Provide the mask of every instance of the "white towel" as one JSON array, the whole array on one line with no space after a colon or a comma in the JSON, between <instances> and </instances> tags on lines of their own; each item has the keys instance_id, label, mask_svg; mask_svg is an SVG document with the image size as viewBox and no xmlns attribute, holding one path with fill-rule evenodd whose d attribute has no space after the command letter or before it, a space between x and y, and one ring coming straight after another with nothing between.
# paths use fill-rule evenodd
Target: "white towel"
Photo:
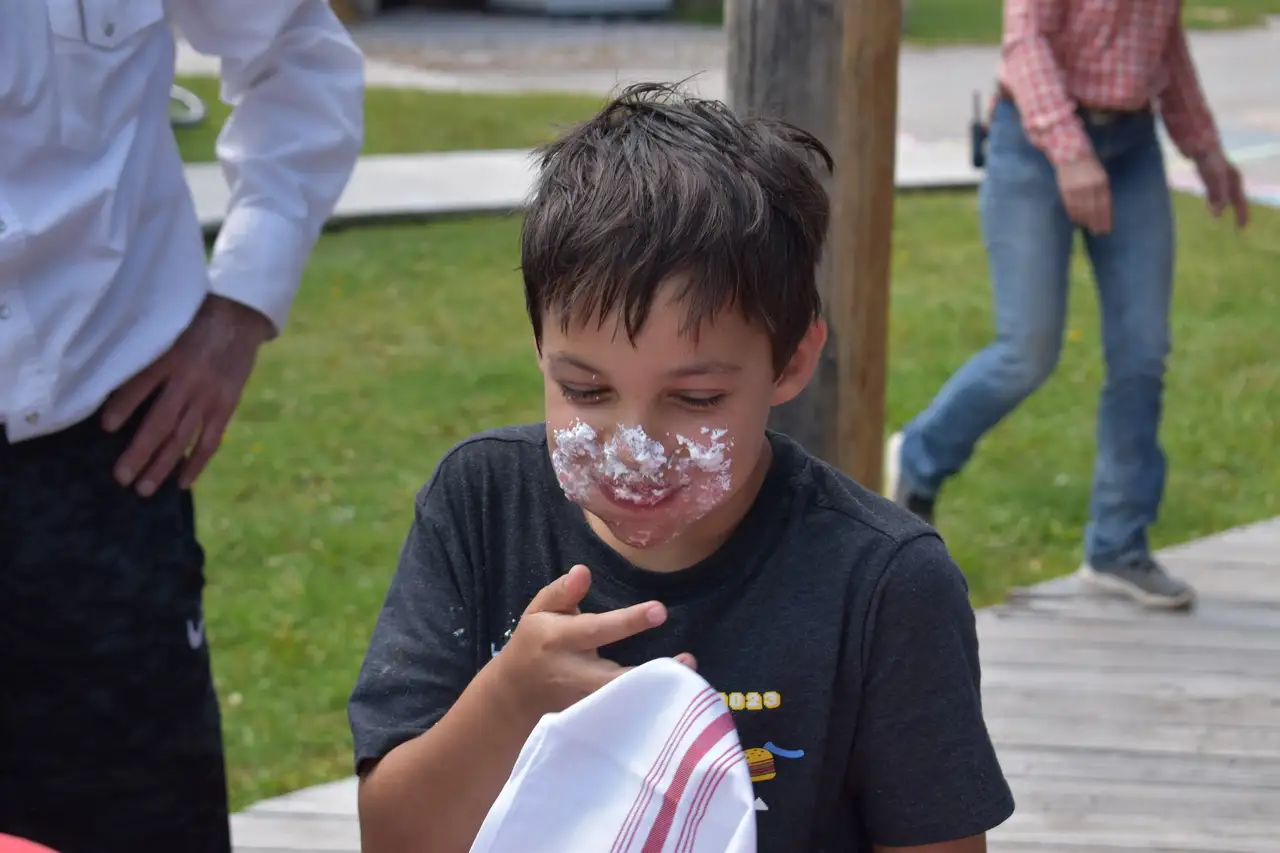
<instances>
[{"instance_id":1,"label":"white towel","mask_svg":"<svg viewBox=\"0 0 1280 853\"><path fill-rule=\"evenodd\" d=\"M672 659L660 659L638 667L561 713L548 715L539 722L520 754L512 774L487 817L471 849L471 853L757 853L754 796L744 754L728 708L715 691L693 671Z\"/></svg>"}]
</instances>

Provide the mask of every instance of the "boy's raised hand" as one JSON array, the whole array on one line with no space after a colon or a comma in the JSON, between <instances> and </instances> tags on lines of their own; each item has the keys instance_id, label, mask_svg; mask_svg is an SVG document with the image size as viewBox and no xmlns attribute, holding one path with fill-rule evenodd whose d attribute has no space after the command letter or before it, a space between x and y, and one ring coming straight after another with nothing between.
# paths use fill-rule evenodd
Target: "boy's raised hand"
<instances>
[{"instance_id":1,"label":"boy's raised hand","mask_svg":"<svg viewBox=\"0 0 1280 853\"><path fill-rule=\"evenodd\" d=\"M598 649L663 624L667 617L666 608L656 600L600 614L583 614L578 609L591 584L590 571L584 565L576 565L565 575L543 588L528 606L510 640L496 660L503 671L502 681L510 688L511 696L523 709L536 711L538 715L561 711L623 674L629 669L598 656ZM691 667L696 665L691 655L681 654L676 659Z\"/></svg>"}]
</instances>

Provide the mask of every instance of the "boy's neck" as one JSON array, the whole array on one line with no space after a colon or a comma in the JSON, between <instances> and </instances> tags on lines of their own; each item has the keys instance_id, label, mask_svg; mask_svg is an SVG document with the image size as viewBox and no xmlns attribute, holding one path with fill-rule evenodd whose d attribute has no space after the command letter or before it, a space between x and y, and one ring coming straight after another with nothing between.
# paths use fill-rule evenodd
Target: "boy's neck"
<instances>
[{"instance_id":1,"label":"boy's neck","mask_svg":"<svg viewBox=\"0 0 1280 853\"><path fill-rule=\"evenodd\" d=\"M599 518L584 510L589 526L607 545L635 566L653 572L670 573L689 568L715 553L729 538L752 506L763 484L772 463L772 448L768 438L764 436L760 453L745 486L737 491L729 500L668 543L652 548L635 548L619 541Z\"/></svg>"}]
</instances>

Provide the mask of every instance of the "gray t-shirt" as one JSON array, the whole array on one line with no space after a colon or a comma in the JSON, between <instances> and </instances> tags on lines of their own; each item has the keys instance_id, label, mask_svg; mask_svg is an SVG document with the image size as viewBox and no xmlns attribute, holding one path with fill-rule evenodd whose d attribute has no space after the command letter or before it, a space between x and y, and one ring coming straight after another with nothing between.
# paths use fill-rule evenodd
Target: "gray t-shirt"
<instances>
[{"instance_id":1,"label":"gray t-shirt","mask_svg":"<svg viewBox=\"0 0 1280 853\"><path fill-rule=\"evenodd\" d=\"M689 651L698 659L698 670L729 702L755 783L760 853L869 853L872 843L911 847L967 837L996 827L1012 813L1013 801L982 718L976 626L964 578L933 528L812 457L785 436L770 433L774 460L757 499L730 539L711 557L683 571L662 575L636 568L592 533L580 509L563 496L550 463L543 424L493 430L463 441L446 455L417 499L415 516L349 706L358 772L440 720L477 672L504 646L523 610L540 589L579 562L591 567L594 581L583 610L600 612L658 598L671 614L665 625L601 651L624 666Z\"/></svg>"}]
</instances>

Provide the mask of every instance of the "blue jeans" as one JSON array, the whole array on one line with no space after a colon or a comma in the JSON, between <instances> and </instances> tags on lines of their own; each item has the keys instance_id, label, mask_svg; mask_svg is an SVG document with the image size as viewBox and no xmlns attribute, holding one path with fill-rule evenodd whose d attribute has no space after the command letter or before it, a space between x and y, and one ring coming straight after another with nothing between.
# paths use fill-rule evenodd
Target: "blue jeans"
<instances>
[{"instance_id":1,"label":"blue jeans","mask_svg":"<svg viewBox=\"0 0 1280 853\"><path fill-rule=\"evenodd\" d=\"M1113 203L1113 230L1105 236L1084 235L1085 246L1097 280L1106 370L1097 424L1097 455L1084 555L1096 569L1148 552L1147 529L1156 519L1164 488L1166 461L1158 439L1166 361L1169 350L1175 226L1154 116L1134 115L1087 127L1094 147L1109 177ZM906 485L919 494L931 496L970 459L978 440L1044 382L1058 364L1066 315L1069 264L1076 228L1067 217L1049 160L1026 138L1016 106L1002 101L991 119L986 176L979 195L982 228L992 276L996 339L966 363L943 387L930 406L904 428L901 464Z\"/></svg>"}]
</instances>

